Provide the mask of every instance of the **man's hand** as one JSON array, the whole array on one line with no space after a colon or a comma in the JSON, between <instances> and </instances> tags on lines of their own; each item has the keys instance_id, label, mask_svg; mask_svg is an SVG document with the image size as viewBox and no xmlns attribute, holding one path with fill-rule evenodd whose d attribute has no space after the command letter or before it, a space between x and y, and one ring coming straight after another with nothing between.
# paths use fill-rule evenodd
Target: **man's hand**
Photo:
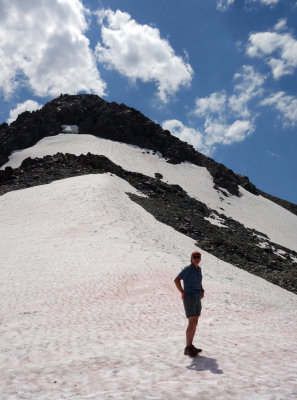
<instances>
[{"instance_id":1,"label":"man's hand","mask_svg":"<svg viewBox=\"0 0 297 400\"><path fill-rule=\"evenodd\" d=\"M200 292L202 293L200 297L200 299L203 299L204 297L204 291Z\"/></svg>"},{"instance_id":2,"label":"man's hand","mask_svg":"<svg viewBox=\"0 0 297 400\"><path fill-rule=\"evenodd\" d=\"M178 276L177 276L174 281L177 288L181 293L181 298L183 299L185 298L185 294L184 290L181 285L181 278Z\"/></svg>"}]
</instances>

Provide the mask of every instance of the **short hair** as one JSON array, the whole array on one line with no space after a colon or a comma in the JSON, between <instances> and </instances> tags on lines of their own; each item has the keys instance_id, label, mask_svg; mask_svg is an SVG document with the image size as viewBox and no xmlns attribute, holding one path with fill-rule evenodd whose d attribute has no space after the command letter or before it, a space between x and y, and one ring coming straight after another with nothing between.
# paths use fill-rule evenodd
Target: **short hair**
<instances>
[{"instance_id":1,"label":"short hair","mask_svg":"<svg viewBox=\"0 0 297 400\"><path fill-rule=\"evenodd\" d=\"M197 255L201 257L201 253L197 251L193 251L195 252L192 252L190 261L191 260L192 262L192 257L196 255Z\"/></svg>"}]
</instances>

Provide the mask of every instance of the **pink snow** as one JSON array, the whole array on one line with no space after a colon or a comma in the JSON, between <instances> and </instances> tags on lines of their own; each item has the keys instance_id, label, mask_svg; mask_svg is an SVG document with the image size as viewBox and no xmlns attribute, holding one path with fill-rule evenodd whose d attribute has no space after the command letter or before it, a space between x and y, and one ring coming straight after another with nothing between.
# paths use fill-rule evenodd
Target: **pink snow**
<instances>
[{"instance_id":1,"label":"pink snow","mask_svg":"<svg viewBox=\"0 0 297 400\"><path fill-rule=\"evenodd\" d=\"M202 314L199 321L195 344L204 350L195 360L184 356L186 320L181 299L173 281L182 268L189 263L189 256L196 248L193 240L156 221L154 217L129 199L127 192L138 193L125 181L109 174L83 176L54 182L50 184L8 193L0 198L0 251L2 255L0 299L0 400L115 399L201 399L285 400L297 398L297 342L296 295L222 261L202 250L202 268L205 291Z\"/></svg>"}]
</instances>

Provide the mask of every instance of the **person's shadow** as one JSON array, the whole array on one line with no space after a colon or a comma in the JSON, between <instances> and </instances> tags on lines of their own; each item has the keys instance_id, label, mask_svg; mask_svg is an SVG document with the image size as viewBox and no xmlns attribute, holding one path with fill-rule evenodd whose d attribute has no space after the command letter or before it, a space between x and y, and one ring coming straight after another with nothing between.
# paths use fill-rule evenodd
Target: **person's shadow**
<instances>
[{"instance_id":1,"label":"person's shadow","mask_svg":"<svg viewBox=\"0 0 297 400\"><path fill-rule=\"evenodd\" d=\"M223 372L219 367L217 363L216 359L205 357L200 355L192 359L192 363L188 366L186 368L193 370L201 371L205 371L208 370L214 374L223 374Z\"/></svg>"}]
</instances>

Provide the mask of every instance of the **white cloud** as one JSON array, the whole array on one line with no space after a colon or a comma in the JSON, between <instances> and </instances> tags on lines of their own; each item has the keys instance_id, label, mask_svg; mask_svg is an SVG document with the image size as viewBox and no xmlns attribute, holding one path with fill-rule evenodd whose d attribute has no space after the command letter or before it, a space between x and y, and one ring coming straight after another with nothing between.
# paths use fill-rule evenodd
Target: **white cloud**
<instances>
[{"instance_id":1,"label":"white cloud","mask_svg":"<svg viewBox=\"0 0 297 400\"><path fill-rule=\"evenodd\" d=\"M283 120L283 125L292 127L297 126L297 98L293 96L287 95L282 90L262 100L261 105L266 106L271 106L275 108L280 114Z\"/></svg>"},{"instance_id":2,"label":"white cloud","mask_svg":"<svg viewBox=\"0 0 297 400\"><path fill-rule=\"evenodd\" d=\"M197 98L195 102L196 103L196 107L194 111L194 114L198 116L203 116L207 114L213 114L215 113L220 114L224 112L225 110L227 100L227 96L224 90L220 92L216 92L212 93L209 97L201 98Z\"/></svg>"},{"instance_id":3,"label":"white cloud","mask_svg":"<svg viewBox=\"0 0 297 400\"><path fill-rule=\"evenodd\" d=\"M224 127L223 133L219 138L215 137L214 136L215 143L231 144L235 142L240 142L244 140L249 135L254 132L254 127L252 122L248 120L236 120L236 121L231 124L231 125Z\"/></svg>"},{"instance_id":4,"label":"white cloud","mask_svg":"<svg viewBox=\"0 0 297 400\"><path fill-rule=\"evenodd\" d=\"M180 120L168 120L163 122L162 125L163 129L169 130L173 135L186 142L194 146L195 149L209 156L213 154L216 149L216 144L221 144L228 145L233 143L242 141L254 131L254 126L249 120L237 120L229 125L223 122L211 120L212 119L207 118L204 124L203 133L199 130L185 126Z\"/></svg>"},{"instance_id":5,"label":"white cloud","mask_svg":"<svg viewBox=\"0 0 297 400\"><path fill-rule=\"evenodd\" d=\"M254 132L254 122L257 115L250 111L250 101L263 95L263 91L262 87L266 77L255 71L253 67L248 65L244 65L239 73L234 74L234 79L235 83L232 94L228 95L225 91L215 92L205 98L196 98L195 107L193 113L203 121L203 146L214 151L215 145L220 143L227 145L242 141Z\"/></svg>"},{"instance_id":6,"label":"white cloud","mask_svg":"<svg viewBox=\"0 0 297 400\"><path fill-rule=\"evenodd\" d=\"M159 30L150 26L138 24L129 14L118 10L114 12L111 10L102 10L97 12L98 18L98 22L103 25L101 29L102 43L98 43L96 49L96 54L98 61L104 63L108 68L117 70L121 74L135 81L139 79L145 82L151 81L156 82L158 90L158 95L163 102L167 102L169 97L175 94L181 86L188 86L192 79L193 71L189 63L185 62L182 58L176 55L167 40L161 38Z\"/></svg>"},{"instance_id":7,"label":"white cloud","mask_svg":"<svg viewBox=\"0 0 297 400\"><path fill-rule=\"evenodd\" d=\"M199 131L189 127L184 126L182 122L174 119L175 120L168 120L163 122L162 124L162 128L169 131L175 136L176 136L181 140L186 142L194 146L194 148L200 151L206 151L205 147L204 147L202 135Z\"/></svg>"},{"instance_id":8,"label":"white cloud","mask_svg":"<svg viewBox=\"0 0 297 400\"><path fill-rule=\"evenodd\" d=\"M254 132L256 115L249 110L250 102L254 99L262 96L263 92L262 86L266 77L256 72L252 66L248 65L244 65L239 73L234 74L234 79L235 83L232 94L228 95L225 90L219 92L215 92L206 97L197 98L195 102L195 107L192 114L198 117L198 129L185 126L181 121L175 120L169 120L162 122L163 129L167 129L174 135L191 144L199 151L207 155L212 155L216 149L217 144L226 145L243 141Z\"/></svg>"},{"instance_id":9,"label":"white cloud","mask_svg":"<svg viewBox=\"0 0 297 400\"><path fill-rule=\"evenodd\" d=\"M248 65L242 66L242 72L234 74L234 80L238 82L236 84L234 87L234 94L229 97L229 101L228 103L229 107L241 117L245 118L249 118L251 114L248 107L248 103L255 97L259 96L264 92L262 87L266 78L266 77L259 73L255 71L253 67Z\"/></svg>"},{"instance_id":10,"label":"white cloud","mask_svg":"<svg viewBox=\"0 0 297 400\"><path fill-rule=\"evenodd\" d=\"M198 117L198 129L185 126L181 121L175 120L168 120L162 123L163 129L168 129L171 133L183 140L193 145L197 150L209 155L213 154L218 144L227 145L244 140L255 131L255 120L258 114L250 112L250 105L251 101L262 96L263 92L262 87L266 77L255 71L253 67L248 65L244 65L239 73L234 74L234 87L230 96L225 90L213 93L208 96L201 98L196 98L195 107L192 114Z\"/></svg>"},{"instance_id":11,"label":"white cloud","mask_svg":"<svg viewBox=\"0 0 297 400\"><path fill-rule=\"evenodd\" d=\"M225 121L215 120L208 118L206 118L204 125L205 136L204 140L205 146L214 150L216 144L220 144L229 145L233 143L243 141L247 137L254 132L254 126L252 121L246 120L236 120L229 124Z\"/></svg>"},{"instance_id":12,"label":"white cloud","mask_svg":"<svg viewBox=\"0 0 297 400\"><path fill-rule=\"evenodd\" d=\"M253 67L249 65L243 65L241 72L234 74L234 79L235 83L232 95L228 96L224 90L220 92L213 92L210 96L202 98L197 98L195 102L196 108L195 106L194 114L199 117L209 117L217 119L225 120L228 115L234 115L238 117L249 118L251 114L248 107L250 101L254 98L261 95L263 91L262 87L266 77L263 75L255 71Z\"/></svg>"},{"instance_id":13,"label":"white cloud","mask_svg":"<svg viewBox=\"0 0 297 400\"><path fill-rule=\"evenodd\" d=\"M227 10L230 5L234 3L235 0L217 0L217 8L218 10L223 11Z\"/></svg>"},{"instance_id":14,"label":"white cloud","mask_svg":"<svg viewBox=\"0 0 297 400\"><path fill-rule=\"evenodd\" d=\"M247 54L251 57L263 57L271 68L274 78L278 79L284 75L292 74L297 66L297 41L290 33L266 32L259 32L257 33L250 34L249 39L250 43L247 49Z\"/></svg>"},{"instance_id":15,"label":"white cloud","mask_svg":"<svg viewBox=\"0 0 297 400\"><path fill-rule=\"evenodd\" d=\"M225 11L236 1L234 0L217 0L217 9L221 11ZM245 3L258 3L269 6L272 6L278 3L280 1L278 0L245 0Z\"/></svg>"},{"instance_id":16,"label":"white cloud","mask_svg":"<svg viewBox=\"0 0 297 400\"><path fill-rule=\"evenodd\" d=\"M278 0L260 0L262 4L269 5L273 5L278 3L280 1ZM255 1L259 1L257 0L252 0Z\"/></svg>"},{"instance_id":17,"label":"white cloud","mask_svg":"<svg viewBox=\"0 0 297 400\"><path fill-rule=\"evenodd\" d=\"M88 12L79 0L30 0L26 1L20 0L1 0L0 17L0 86L5 96L11 95L17 88L20 83L28 85L35 95L42 96L55 96L61 93L76 93L80 91L85 91L103 95L105 90L106 84L101 78L96 66L96 60L89 46L89 40L84 34L88 26L86 19Z\"/></svg>"},{"instance_id":18,"label":"white cloud","mask_svg":"<svg viewBox=\"0 0 297 400\"><path fill-rule=\"evenodd\" d=\"M247 3L252 3L250 2L256 3L260 3L264 5L272 6L278 3L280 1L278 0L246 0Z\"/></svg>"},{"instance_id":19,"label":"white cloud","mask_svg":"<svg viewBox=\"0 0 297 400\"><path fill-rule=\"evenodd\" d=\"M279 21L274 25L274 29L278 31L279 31L283 30L287 28L287 22L286 18L281 18L283 19L279 19Z\"/></svg>"},{"instance_id":20,"label":"white cloud","mask_svg":"<svg viewBox=\"0 0 297 400\"><path fill-rule=\"evenodd\" d=\"M31 100L27 100L22 103L18 103L16 107L10 111L9 119L7 121L9 124L17 119L18 115L24 112L25 111L34 111L41 108L43 106L41 105L35 101Z\"/></svg>"}]
</instances>

